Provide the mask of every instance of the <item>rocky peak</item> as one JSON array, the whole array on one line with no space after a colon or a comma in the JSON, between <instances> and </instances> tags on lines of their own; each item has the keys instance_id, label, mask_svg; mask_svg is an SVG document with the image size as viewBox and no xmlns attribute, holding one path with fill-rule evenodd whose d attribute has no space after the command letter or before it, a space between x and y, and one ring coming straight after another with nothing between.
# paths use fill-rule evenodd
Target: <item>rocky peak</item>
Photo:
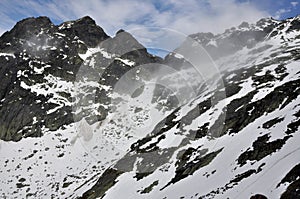
<instances>
[{"instance_id":1,"label":"rocky peak","mask_svg":"<svg viewBox=\"0 0 300 199\"><path fill-rule=\"evenodd\" d=\"M93 19L89 16L85 16L75 21L75 23L90 24L96 25L96 23L94 19Z\"/></svg>"},{"instance_id":2,"label":"rocky peak","mask_svg":"<svg viewBox=\"0 0 300 199\"><path fill-rule=\"evenodd\" d=\"M249 23L245 22L243 22L237 27L240 28L249 28Z\"/></svg>"},{"instance_id":3,"label":"rocky peak","mask_svg":"<svg viewBox=\"0 0 300 199\"><path fill-rule=\"evenodd\" d=\"M250 24L246 22L241 23L239 26L228 29L224 31L224 33L213 35L215 34L209 33L198 33L190 35L191 38L197 40L208 52L211 56L215 59L229 55L231 55L239 50L243 49L245 47L249 49L254 47L258 43L262 41L277 37L277 36L285 42L288 38L284 38L292 31L296 31L300 29L300 23L299 16L289 19L280 21L272 18L265 18L260 20L253 24Z\"/></svg>"},{"instance_id":4,"label":"rocky peak","mask_svg":"<svg viewBox=\"0 0 300 199\"><path fill-rule=\"evenodd\" d=\"M88 16L79 19L78 20L65 22L58 26L59 30L63 33L69 34L67 35L73 34L79 37L79 39L83 41L88 47L94 47L98 45L99 43L103 41L109 37L100 26L98 26L94 20Z\"/></svg>"},{"instance_id":5,"label":"rocky peak","mask_svg":"<svg viewBox=\"0 0 300 199\"><path fill-rule=\"evenodd\" d=\"M48 29L54 26L50 19L47 17L42 16L37 18L33 17L27 18L20 21L14 26L12 30L5 33L4 34L2 37L6 38L7 37L25 38L29 38L30 36L38 34L40 32L45 29Z\"/></svg>"},{"instance_id":6,"label":"rocky peak","mask_svg":"<svg viewBox=\"0 0 300 199\"><path fill-rule=\"evenodd\" d=\"M102 46L109 51L109 52L114 53L121 55L125 54L129 52L138 50L146 51L145 47L141 44L129 33L121 29L122 30L117 31L116 36L106 41L102 44L100 45Z\"/></svg>"},{"instance_id":7,"label":"rocky peak","mask_svg":"<svg viewBox=\"0 0 300 199\"><path fill-rule=\"evenodd\" d=\"M121 29L117 31L116 34L116 35L120 33L125 32L123 29Z\"/></svg>"},{"instance_id":8,"label":"rocky peak","mask_svg":"<svg viewBox=\"0 0 300 199\"><path fill-rule=\"evenodd\" d=\"M281 22L277 20L276 20L271 17L270 18L266 18L260 19L260 20L256 22L256 26L258 27L262 27L263 28L267 27L271 25L273 25L273 26Z\"/></svg>"},{"instance_id":9,"label":"rocky peak","mask_svg":"<svg viewBox=\"0 0 300 199\"><path fill-rule=\"evenodd\" d=\"M52 26L53 26L53 24L49 18L44 16L39 16L41 17L33 17L27 18L23 20L22 20L16 24L16 25L12 30L12 32L16 32L21 30L27 29L25 30L30 31L32 29L37 29L48 28Z\"/></svg>"},{"instance_id":10,"label":"rocky peak","mask_svg":"<svg viewBox=\"0 0 300 199\"><path fill-rule=\"evenodd\" d=\"M215 37L215 35L213 33L209 32L203 32L205 33L201 32L203 33L198 33L190 35L190 37L194 39L203 44L207 44L211 39Z\"/></svg>"}]
</instances>

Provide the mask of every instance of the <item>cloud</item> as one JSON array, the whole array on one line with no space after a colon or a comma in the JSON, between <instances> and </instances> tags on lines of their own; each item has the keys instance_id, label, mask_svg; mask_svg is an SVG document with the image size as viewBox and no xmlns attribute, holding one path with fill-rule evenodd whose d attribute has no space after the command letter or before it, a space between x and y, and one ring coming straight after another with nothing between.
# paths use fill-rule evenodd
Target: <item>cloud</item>
<instances>
[{"instance_id":1,"label":"cloud","mask_svg":"<svg viewBox=\"0 0 300 199\"><path fill-rule=\"evenodd\" d=\"M190 2L182 5L178 4L177 3L174 9L175 11L174 17L170 18L165 24L159 24L162 25L166 25L177 30L182 31L188 33L193 33L201 31L221 32L226 28L237 25L244 21L254 22L260 18L267 16L268 14L264 12L257 9L249 4L245 3L235 3L234 1L226 0L221 1L217 0L213 0L208 3L197 4L197 1L187 1Z\"/></svg>"},{"instance_id":2,"label":"cloud","mask_svg":"<svg viewBox=\"0 0 300 199\"><path fill-rule=\"evenodd\" d=\"M168 28L186 35L199 32L213 32L215 33L222 32L227 28L239 25L242 21L254 22L261 18L270 16L270 14L260 9L249 1L221 0L188 0L184 1L172 0L146 0L142 1L138 0L116 0L112 1L102 0L92 0L84 2L80 0L50 0L46 1L32 0L21 1L15 0L1 0L0 5L0 15L1 19L0 27L0 31L8 30L19 20L26 17L43 15L52 18L50 19L57 23L64 21L73 20L88 15L95 19L98 24L110 35L114 35L117 30L121 29L130 30L145 27L155 27ZM151 42L151 37L148 42Z\"/></svg>"},{"instance_id":3,"label":"cloud","mask_svg":"<svg viewBox=\"0 0 300 199\"><path fill-rule=\"evenodd\" d=\"M254 21L260 18L269 15L265 12L260 10L248 3L239 3L232 0L213 0L209 1L203 0L188 0L184 1L170 0L160 1L156 0L152 1L147 0L143 1L135 0L116 0L112 1L100 0L91 0L84 3L79 0L58 0L44 1L47 3L41 3L41 1L31 0L24 1L10 0L12 1L4 0L0 3L2 13L8 17L15 15L28 16L46 15L55 20L62 21L74 19L81 17L85 15L89 15L96 19L99 25L103 26L111 35L120 28L132 27L140 25L158 26L171 28L188 33L193 33L206 30L215 32L231 26L236 25L243 21Z\"/></svg>"},{"instance_id":4,"label":"cloud","mask_svg":"<svg viewBox=\"0 0 300 199\"><path fill-rule=\"evenodd\" d=\"M11 28L15 22L14 20L9 17L9 16L2 12L0 12L0 19L1 17L0 24L0 35Z\"/></svg>"},{"instance_id":5,"label":"cloud","mask_svg":"<svg viewBox=\"0 0 300 199\"><path fill-rule=\"evenodd\" d=\"M291 5L295 8L299 3L300 2L291 2Z\"/></svg>"},{"instance_id":6,"label":"cloud","mask_svg":"<svg viewBox=\"0 0 300 199\"><path fill-rule=\"evenodd\" d=\"M276 11L274 18L276 19L280 19L284 13L285 14L291 12L291 9L278 9L280 10Z\"/></svg>"}]
</instances>

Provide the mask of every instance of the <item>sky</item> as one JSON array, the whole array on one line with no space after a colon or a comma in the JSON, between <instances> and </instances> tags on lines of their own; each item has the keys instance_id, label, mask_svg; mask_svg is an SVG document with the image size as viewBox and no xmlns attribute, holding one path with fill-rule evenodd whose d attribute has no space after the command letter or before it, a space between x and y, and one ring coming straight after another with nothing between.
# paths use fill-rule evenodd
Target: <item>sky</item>
<instances>
[{"instance_id":1,"label":"sky","mask_svg":"<svg viewBox=\"0 0 300 199\"><path fill-rule=\"evenodd\" d=\"M119 29L123 29L127 31L140 29L139 33L145 33L145 27L165 28L179 34L187 35L199 32L209 32L218 33L222 32L227 28L239 25L242 21L254 22L264 17L272 17L278 19L283 19L300 14L300 0L183 0L101 0L7 0L0 0L0 35L10 29L20 20L29 17L44 16L48 16L54 24L59 24L65 21L74 20L82 17L88 15L95 19L96 23L104 29L107 34L113 36Z\"/></svg>"}]
</instances>

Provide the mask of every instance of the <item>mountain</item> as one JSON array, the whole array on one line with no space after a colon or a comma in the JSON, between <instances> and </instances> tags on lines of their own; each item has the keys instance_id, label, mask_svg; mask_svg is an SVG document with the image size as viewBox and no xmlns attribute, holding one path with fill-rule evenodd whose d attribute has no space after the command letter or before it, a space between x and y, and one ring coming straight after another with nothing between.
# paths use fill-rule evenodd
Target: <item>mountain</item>
<instances>
[{"instance_id":1,"label":"mountain","mask_svg":"<svg viewBox=\"0 0 300 199\"><path fill-rule=\"evenodd\" d=\"M199 33L191 35L176 49L163 59L150 54L133 36L123 30L118 31L114 37L110 37L89 17L54 25L47 17L29 18L18 22L13 29L3 34L0 38L0 139L0 165L0 195L4 198L117 198L121 195L126 198L299 198L299 140L300 108L299 104L300 82L300 16L285 20L263 19L254 24L244 23L221 34Z\"/></svg>"}]
</instances>

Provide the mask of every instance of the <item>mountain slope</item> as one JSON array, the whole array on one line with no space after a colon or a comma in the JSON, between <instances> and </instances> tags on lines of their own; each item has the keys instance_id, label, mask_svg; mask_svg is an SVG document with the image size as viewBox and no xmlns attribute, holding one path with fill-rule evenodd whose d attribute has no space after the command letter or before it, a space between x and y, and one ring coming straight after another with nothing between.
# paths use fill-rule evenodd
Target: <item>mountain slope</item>
<instances>
[{"instance_id":1,"label":"mountain slope","mask_svg":"<svg viewBox=\"0 0 300 199\"><path fill-rule=\"evenodd\" d=\"M112 147L107 143L101 151L101 161L89 154L80 137L85 139L86 135L82 133L90 129L89 124L96 126L105 119L113 107L108 106L111 101L109 94L117 79L137 64L159 62L161 59L147 53L146 49L129 34L123 31L118 32L114 38L108 37L100 27L88 16L75 21L65 22L55 27L47 17L25 19L17 23L15 27L0 38L1 48L0 56L1 62L1 95L0 110L1 166L1 196L30 197L70 197L81 193L80 186L104 170L120 155L111 156L118 153L121 149L105 152ZM106 67L105 73L100 77L99 73L102 67ZM92 102L88 101L92 95ZM94 62L99 64L94 67Z\"/></svg>"},{"instance_id":2,"label":"mountain slope","mask_svg":"<svg viewBox=\"0 0 300 199\"><path fill-rule=\"evenodd\" d=\"M278 21L267 19L261 20L255 25L248 25L244 23L237 29L232 29L216 36L209 34L207 41L201 40L200 36L207 36L207 34L195 34L190 37L198 40L214 58L221 71L223 81L217 88L207 87L195 99L175 110L163 120L144 138L131 145L131 151L104 173L90 190L84 194L82 198L115 198L123 194L131 198L248 198L257 194L262 194L270 198L299 198L299 186L297 170L300 160L298 156L300 148L297 144L299 140L299 73L299 27L294 24L299 24L299 17L284 21ZM176 68L182 68L190 64L178 56L178 52L185 52L179 48L166 57L166 63L176 64ZM213 103L213 98L217 98L225 90L226 98Z\"/></svg>"},{"instance_id":3,"label":"mountain slope","mask_svg":"<svg viewBox=\"0 0 300 199\"><path fill-rule=\"evenodd\" d=\"M259 193L269 198L299 198L299 125L300 109L299 105L300 81L299 74L300 17L279 21L265 18L254 24L243 23L238 27L227 30L222 34L200 33L192 35L179 47L163 59L148 54L146 49L128 33L121 29L112 39L88 17L54 26L47 17L24 19L0 38L0 74L1 78L0 103L0 163L3 168L0 172L0 195L4 198L16 197L23 198L117 198L122 195L127 198L249 198ZM205 51L198 52L200 45Z\"/></svg>"}]
</instances>

